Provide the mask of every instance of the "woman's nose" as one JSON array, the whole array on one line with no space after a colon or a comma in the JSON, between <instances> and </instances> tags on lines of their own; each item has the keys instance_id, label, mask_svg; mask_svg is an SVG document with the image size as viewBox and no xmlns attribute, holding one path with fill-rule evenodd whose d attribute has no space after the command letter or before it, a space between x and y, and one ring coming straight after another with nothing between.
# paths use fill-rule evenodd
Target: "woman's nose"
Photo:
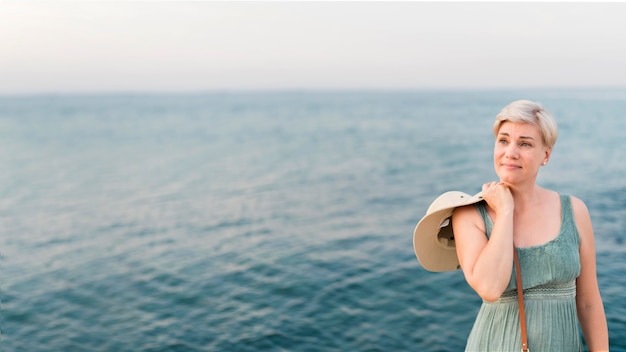
<instances>
[{"instance_id":1,"label":"woman's nose","mask_svg":"<svg viewBox=\"0 0 626 352\"><path fill-rule=\"evenodd\" d=\"M518 146L512 143L507 146L505 156L508 158L517 159L519 156L519 151Z\"/></svg>"}]
</instances>

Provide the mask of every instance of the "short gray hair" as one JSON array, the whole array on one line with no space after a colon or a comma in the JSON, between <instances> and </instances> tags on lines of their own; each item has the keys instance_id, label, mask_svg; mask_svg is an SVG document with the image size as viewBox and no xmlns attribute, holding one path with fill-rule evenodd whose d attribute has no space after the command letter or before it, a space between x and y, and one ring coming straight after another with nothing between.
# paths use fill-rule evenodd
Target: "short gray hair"
<instances>
[{"instance_id":1,"label":"short gray hair","mask_svg":"<svg viewBox=\"0 0 626 352\"><path fill-rule=\"evenodd\" d=\"M556 142L558 135L558 128L557 123L553 116L540 105L539 103L527 100L519 100L511 103L501 110L496 117L493 128L494 134L496 137L502 123L508 121L516 123L529 123L538 126L542 135L543 143L551 149Z\"/></svg>"}]
</instances>

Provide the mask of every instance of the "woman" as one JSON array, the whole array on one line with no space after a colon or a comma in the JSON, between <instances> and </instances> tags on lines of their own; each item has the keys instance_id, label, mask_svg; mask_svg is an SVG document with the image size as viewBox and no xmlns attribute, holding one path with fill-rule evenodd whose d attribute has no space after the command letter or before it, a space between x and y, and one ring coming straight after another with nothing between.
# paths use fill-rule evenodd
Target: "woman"
<instances>
[{"instance_id":1,"label":"woman","mask_svg":"<svg viewBox=\"0 0 626 352\"><path fill-rule=\"evenodd\" d=\"M578 327L579 322L589 351L608 351L608 331L605 314L597 282L594 237L589 213L584 203L576 197L563 195L536 185L538 170L549 161L557 136L557 126L553 117L538 104L527 100L520 100L510 104L499 113L494 124L495 143L494 150L494 168L500 180L482 185L484 202L455 209L452 219L458 258L467 282L484 300L466 345L466 351L519 351L521 347L518 303L517 298L513 250L514 246L519 256L524 292L529 347L531 351L582 351Z\"/></svg>"}]
</instances>

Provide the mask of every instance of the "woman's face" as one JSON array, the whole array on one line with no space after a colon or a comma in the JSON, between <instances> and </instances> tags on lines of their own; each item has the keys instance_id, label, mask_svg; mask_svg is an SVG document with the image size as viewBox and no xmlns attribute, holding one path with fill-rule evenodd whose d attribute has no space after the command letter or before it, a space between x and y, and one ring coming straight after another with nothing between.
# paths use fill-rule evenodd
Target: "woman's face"
<instances>
[{"instance_id":1,"label":"woman's face","mask_svg":"<svg viewBox=\"0 0 626 352\"><path fill-rule=\"evenodd\" d=\"M539 127L535 125L527 123L518 123L507 121L500 125L496 138L496 142L494 148L494 166L497 174L502 182L514 185L532 181L534 184L539 169L543 163L548 161L550 154L550 149L543 142L542 136Z\"/></svg>"}]
</instances>

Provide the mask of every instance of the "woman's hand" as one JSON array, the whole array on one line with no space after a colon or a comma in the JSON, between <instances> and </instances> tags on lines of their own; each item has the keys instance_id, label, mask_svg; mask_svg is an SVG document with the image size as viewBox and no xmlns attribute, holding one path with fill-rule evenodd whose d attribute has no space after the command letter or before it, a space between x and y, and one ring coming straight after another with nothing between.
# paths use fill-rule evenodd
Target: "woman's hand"
<instances>
[{"instance_id":1,"label":"woman's hand","mask_svg":"<svg viewBox=\"0 0 626 352\"><path fill-rule=\"evenodd\" d=\"M496 214L507 212L512 213L514 209L514 204L513 197L511 191L507 185L503 183L497 182L491 182L483 185L482 190L483 198Z\"/></svg>"}]
</instances>

